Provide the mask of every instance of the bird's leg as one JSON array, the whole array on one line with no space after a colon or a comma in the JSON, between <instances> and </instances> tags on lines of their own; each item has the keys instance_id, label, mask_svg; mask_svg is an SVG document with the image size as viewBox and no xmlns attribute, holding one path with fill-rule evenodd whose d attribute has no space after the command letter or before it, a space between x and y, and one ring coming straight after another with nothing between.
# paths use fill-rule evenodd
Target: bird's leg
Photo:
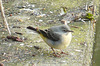
<instances>
[{"instance_id":1,"label":"bird's leg","mask_svg":"<svg viewBox=\"0 0 100 66\"><path fill-rule=\"evenodd\" d=\"M61 57L61 56L56 54L53 48L51 46L51 48L53 51L54 56L57 57Z\"/></svg>"},{"instance_id":2,"label":"bird's leg","mask_svg":"<svg viewBox=\"0 0 100 66\"><path fill-rule=\"evenodd\" d=\"M63 54L68 55L68 54L64 52L61 50L61 54Z\"/></svg>"},{"instance_id":3,"label":"bird's leg","mask_svg":"<svg viewBox=\"0 0 100 66\"><path fill-rule=\"evenodd\" d=\"M51 46L52 51L53 49L53 54L56 54L53 48Z\"/></svg>"}]
</instances>

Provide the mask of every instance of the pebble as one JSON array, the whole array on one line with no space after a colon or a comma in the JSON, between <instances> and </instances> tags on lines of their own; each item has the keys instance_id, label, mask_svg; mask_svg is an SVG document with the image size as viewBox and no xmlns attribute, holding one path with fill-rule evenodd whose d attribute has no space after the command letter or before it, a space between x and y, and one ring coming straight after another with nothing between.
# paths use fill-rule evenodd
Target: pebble
<instances>
[{"instance_id":1,"label":"pebble","mask_svg":"<svg viewBox=\"0 0 100 66\"><path fill-rule=\"evenodd\" d=\"M44 21L40 19L39 22L43 22Z\"/></svg>"},{"instance_id":2,"label":"pebble","mask_svg":"<svg viewBox=\"0 0 100 66\"><path fill-rule=\"evenodd\" d=\"M1 54L3 55L3 56L7 54L5 52Z\"/></svg>"},{"instance_id":3,"label":"pebble","mask_svg":"<svg viewBox=\"0 0 100 66\"><path fill-rule=\"evenodd\" d=\"M46 14L42 14L37 16L35 17L42 17L46 16Z\"/></svg>"},{"instance_id":4,"label":"pebble","mask_svg":"<svg viewBox=\"0 0 100 66\"><path fill-rule=\"evenodd\" d=\"M19 44L22 46L25 44L23 43Z\"/></svg>"},{"instance_id":5,"label":"pebble","mask_svg":"<svg viewBox=\"0 0 100 66\"><path fill-rule=\"evenodd\" d=\"M27 47L34 47L31 45L27 45Z\"/></svg>"},{"instance_id":6,"label":"pebble","mask_svg":"<svg viewBox=\"0 0 100 66\"><path fill-rule=\"evenodd\" d=\"M53 13L51 10L50 13Z\"/></svg>"},{"instance_id":7,"label":"pebble","mask_svg":"<svg viewBox=\"0 0 100 66\"><path fill-rule=\"evenodd\" d=\"M82 52L82 50L76 50L74 51L81 52Z\"/></svg>"},{"instance_id":8,"label":"pebble","mask_svg":"<svg viewBox=\"0 0 100 66\"><path fill-rule=\"evenodd\" d=\"M34 46L34 48L38 50L38 49L42 49L38 46Z\"/></svg>"}]
</instances>

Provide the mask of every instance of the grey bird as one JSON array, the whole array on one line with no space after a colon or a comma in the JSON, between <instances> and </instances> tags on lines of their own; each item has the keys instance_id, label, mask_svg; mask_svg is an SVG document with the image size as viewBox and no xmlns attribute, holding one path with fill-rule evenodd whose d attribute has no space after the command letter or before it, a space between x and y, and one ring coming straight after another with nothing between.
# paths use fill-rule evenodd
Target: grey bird
<instances>
[{"instance_id":1,"label":"grey bird","mask_svg":"<svg viewBox=\"0 0 100 66\"><path fill-rule=\"evenodd\" d=\"M68 47L71 41L72 37L72 36L71 32L74 32L70 30L70 28L67 24L63 24L65 25L54 26L48 29L43 30L39 29L29 26L26 28L32 30L38 33L47 44L48 45L50 46L56 56L54 49L52 48L59 49L63 49L67 48L67 45Z\"/></svg>"}]
</instances>

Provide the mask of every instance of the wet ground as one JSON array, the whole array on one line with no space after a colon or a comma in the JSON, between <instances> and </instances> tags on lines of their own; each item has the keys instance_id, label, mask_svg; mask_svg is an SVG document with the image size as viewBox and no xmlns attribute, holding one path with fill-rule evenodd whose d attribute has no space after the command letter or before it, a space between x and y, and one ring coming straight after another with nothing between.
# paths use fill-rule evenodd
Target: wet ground
<instances>
[{"instance_id":1,"label":"wet ground","mask_svg":"<svg viewBox=\"0 0 100 66\"><path fill-rule=\"evenodd\" d=\"M49 46L43 41L39 35L34 32L31 31L25 28L28 26L32 26L37 27L43 29L45 29L55 25L60 25L59 16L57 16L59 13L60 12L59 9L51 9L52 7L52 5L50 9L49 8L50 6L48 7L41 3L41 5L38 4L40 3L30 3L34 6L31 6L35 9L40 8L39 13L36 9L37 13L36 12L34 13L36 14L25 11L20 11L22 6L20 8L16 5L17 9L16 7L14 11L14 13L10 13L12 12L9 10L13 10L15 8L9 8L7 12L6 10L6 14L10 29L13 36L15 36L19 37L23 40L24 40L23 42L19 42L10 40L6 38L9 35L6 29L3 27L2 23L2 18L0 17L0 52L0 62L4 64L6 66L89 66L91 63L92 52L93 42L93 30L92 23L90 22L82 23L84 22L74 22L69 24L69 25L73 31L74 31L72 40L70 45L65 49L63 51L69 55L61 54L61 57L54 57L52 53L53 53ZM15 5L16 2L15 1L12 5L12 6ZM60 52L60 50L56 50L56 52ZM73 27L71 26L77 26L77 28ZM47 4L45 5L49 5L51 4ZM20 33L22 34L17 34ZM20 3L19 1L18 3ZM42 12L41 10L42 8Z\"/></svg>"}]
</instances>

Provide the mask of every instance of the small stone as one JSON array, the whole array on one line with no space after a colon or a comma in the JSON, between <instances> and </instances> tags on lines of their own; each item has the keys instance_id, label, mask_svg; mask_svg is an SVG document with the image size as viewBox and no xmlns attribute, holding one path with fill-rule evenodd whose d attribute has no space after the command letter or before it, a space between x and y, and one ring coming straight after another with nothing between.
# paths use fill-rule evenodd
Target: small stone
<instances>
[{"instance_id":1,"label":"small stone","mask_svg":"<svg viewBox=\"0 0 100 66\"><path fill-rule=\"evenodd\" d=\"M22 46L25 44L23 43L19 44Z\"/></svg>"},{"instance_id":2,"label":"small stone","mask_svg":"<svg viewBox=\"0 0 100 66\"><path fill-rule=\"evenodd\" d=\"M51 10L50 13L53 13Z\"/></svg>"},{"instance_id":3,"label":"small stone","mask_svg":"<svg viewBox=\"0 0 100 66\"><path fill-rule=\"evenodd\" d=\"M32 56L36 56L34 53Z\"/></svg>"},{"instance_id":4,"label":"small stone","mask_svg":"<svg viewBox=\"0 0 100 66\"><path fill-rule=\"evenodd\" d=\"M38 50L38 49L42 49L40 47L36 46L33 47Z\"/></svg>"},{"instance_id":5,"label":"small stone","mask_svg":"<svg viewBox=\"0 0 100 66\"><path fill-rule=\"evenodd\" d=\"M74 50L78 52L83 52L80 50Z\"/></svg>"},{"instance_id":6,"label":"small stone","mask_svg":"<svg viewBox=\"0 0 100 66\"><path fill-rule=\"evenodd\" d=\"M39 22L43 22L44 21L40 19Z\"/></svg>"}]
</instances>

